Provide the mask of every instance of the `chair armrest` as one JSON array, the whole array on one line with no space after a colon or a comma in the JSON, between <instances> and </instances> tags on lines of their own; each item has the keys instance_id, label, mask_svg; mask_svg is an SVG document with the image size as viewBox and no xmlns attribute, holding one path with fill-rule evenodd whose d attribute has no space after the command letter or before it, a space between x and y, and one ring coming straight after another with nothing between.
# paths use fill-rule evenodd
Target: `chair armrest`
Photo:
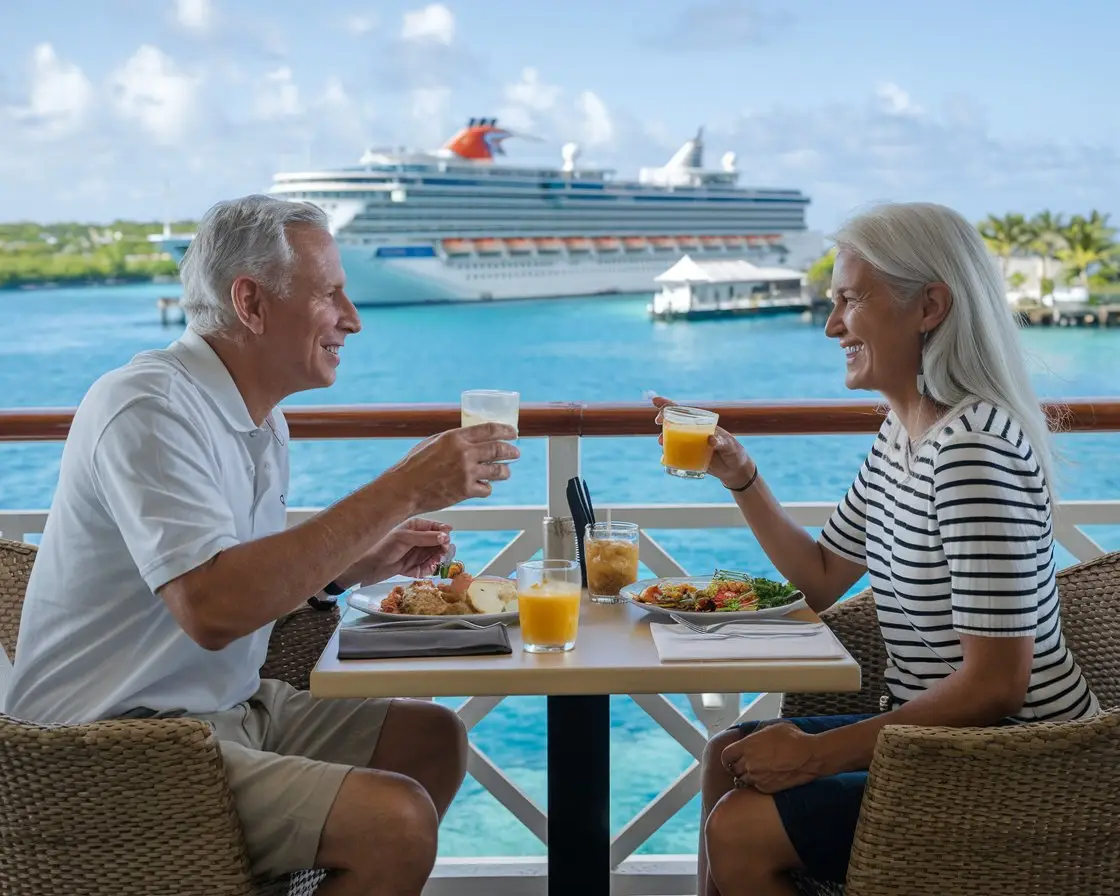
<instances>
[{"instance_id":1,"label":"chair armrest","mask_svg":"<svg viewBox=\"0 0 1120 896\"><path fill-rule=\"evenodd\" d=\"M873 595L867 590L835 605L822 613L821 617L861 667L861 688L859 692L841 693L791 693L784 696L781 715L787 718L822 715L871 714L879 712L879 700L885 689L883 678L886 666L886 654L882 639Z\"/></svg>"},{"instance_id":2,"label":"chair armrest","mask_svg":"<svg viewBox=\"0 0 1120 896\"><path fill-rule=\"evenodd\" d=\"M0 646L7 654L9 661L14 662L25 591L37 553L37 547L26 543L0 538Z\"/></svg>"},{"instance_id":3,"label":"chair armrest","mask_svg":"<svg viewBox=\"0 0 1120 896\"><path fill-rule=\"evenodd\" d=\"M326 645L340 621L341 614L337 605L329 610L316 610L309 606L298 609L277 621L271 634L266 660L261 670L261 677L283 680L300 690L309 690L310 672L322 654Z\"/></svg>"},{"instance_id":4,"label":"chair armrest","mask_svg":"<svg viewBox=\"0 0 1120 896\"><path fill-rule=\"evenodd\" d=\"M1045 893L1051 896L1114 892L1120 887L1120 714L1119 710L1076 722L1027 724L1013 727L956 729L887 725L878 738L857 828L847 883L847 896L941 896L952 893L982 893L988 896L1021 896L1026 893Z\"/></svg>"},{"instance_id":5,"label":"chair armrest","mask_svg":"<svg viewBox=\"0 0 1120 896\"><path fill-rule=\"evenodd\" d=\"M157 893L207 893L216 896L248 896L253 891L243 834L223 768L217 739L208 723L185 719L114 720L79 725L41 726L0 715L0 891L25 896L59 893L146 896Z\"/></svg>"}]
</instances>

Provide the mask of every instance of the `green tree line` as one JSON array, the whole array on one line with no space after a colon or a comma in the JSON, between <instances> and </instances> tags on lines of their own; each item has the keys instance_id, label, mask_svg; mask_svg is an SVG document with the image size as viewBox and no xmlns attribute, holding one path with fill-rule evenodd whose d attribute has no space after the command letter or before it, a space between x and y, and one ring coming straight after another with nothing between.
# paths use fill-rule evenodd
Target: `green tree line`
<instances>
[{"instance_id":1,"label":"green tree line","mask_svg":"<svg viewBox=\"0 0 1120 896\"><path fill-rule=\"evenodd\" d=\"M164 225L154 222L115 221L108 224L93 224L72 222L43 225L32 222L0 223L0 288L49 283L70 284L116 281L144 281L163 276L175 276L179 272L176 262L166 255L158 243L149 241L147 236L161 233ZM193 232L195 223L183 220L172 225L173 232Z\"/></svg>"},{"instance_id":2,"label":"green tree line","mask_svg":"<svg viewBox=\"0 0 1120 896\"><path fill-rule=\"evenodd\" d=\"M976 225L989 250L998 260L1008 286L1015 290L1025 282L1025 276L1018 272L1007 275L1011 258L1032 256L1040 258L1042 267L1041 290L1043 296L1050 295L1058 285L1080 285L1096 296L1120 294L1120 244L1117 240L1117 228L1110 226L1108 214L1093 210L1087 215L1075 214L1069 217L1049 211L1042 211L1029 218L1021 213L1009 213L1002 216L990 215ZM817 294L826 295L831 279L835 252L833 248L813 264L806 274Z\"/></svg>"}]
</instances>

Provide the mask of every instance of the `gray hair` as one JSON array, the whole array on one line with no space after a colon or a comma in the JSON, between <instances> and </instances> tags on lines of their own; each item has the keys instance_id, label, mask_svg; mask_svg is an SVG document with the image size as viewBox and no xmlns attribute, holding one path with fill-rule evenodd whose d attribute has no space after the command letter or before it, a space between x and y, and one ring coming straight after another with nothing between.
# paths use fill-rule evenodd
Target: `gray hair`
<instances>
[{"instance_id":1,"label":"gray hair","mask_svg":"<svg viewBox=\"0 0 1120 896\"><path fill-rule=\"evenodd\" d=\"M288 227L302 224L329 230L329 218L315 205L257 194L217 203L206 212L180 264L180 273L183 290L181 304L191 329L203 336L236 332L239 321L231 299L231 286L238 277L249 276L284 296L288 287L293 253L287 232Z\"/></svg>"},{"instance_id":2,"label":"gray hair","mask_svg":"<svg viewBox=\"0 0 1120 896\"><path fill-rule=\"evenodd\" d=\"M918 297L924 286L934 281L948 284L953 303L946 317L928 336L923 358L923 372L928 395L955 415L979 399L1005 410L1021 427L1041 467L1053 505L1056 497L1055 458L1048 423L1029 378L1017 322L1007 300L1002 274L976 229L960 214L944 206L930 203L892 203L877 206L856 216L841 228L835 239L838 249L847 249L867 262L900 302L907 303Z\"/></svg>"}]
</instances>

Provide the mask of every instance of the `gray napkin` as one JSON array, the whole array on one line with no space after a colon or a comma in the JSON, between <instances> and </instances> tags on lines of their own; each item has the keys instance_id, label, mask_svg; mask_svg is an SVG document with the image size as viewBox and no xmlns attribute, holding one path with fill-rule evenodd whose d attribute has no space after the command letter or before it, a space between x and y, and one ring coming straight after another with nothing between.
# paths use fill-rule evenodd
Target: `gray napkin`
<instances>
[{"instance_id":1,"label":"gray napkin","mask_svg":"<svg viewBox=\"0 0 1120 896\"><path fill-rule=\"evenodd\" d=\"M357 626L340 628L338 659L363 659L486 655L510 655L512 651L506 625L495 624L482 629L455 628L433 629L427 626L371 628Z\"/></svg>"}]
</instances>

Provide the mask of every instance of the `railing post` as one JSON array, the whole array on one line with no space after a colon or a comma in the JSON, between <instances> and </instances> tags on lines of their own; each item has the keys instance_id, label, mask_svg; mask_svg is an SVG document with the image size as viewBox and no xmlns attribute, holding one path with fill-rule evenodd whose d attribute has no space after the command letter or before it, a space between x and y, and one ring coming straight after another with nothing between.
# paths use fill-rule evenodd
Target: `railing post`
<instances>
[{"instance_id":1,"label":"railing post","mask_svg":"<svg viewBox=\"0 0 1120 896\"><path fill-rule=\"evenodd\" d=\"M570 516L566 493L567 483L570 478L581 476L581 440L579 436L552 436L548 438L547 459L547 512L549 516L556 517Z\"/></svg>"}]
</instances>

